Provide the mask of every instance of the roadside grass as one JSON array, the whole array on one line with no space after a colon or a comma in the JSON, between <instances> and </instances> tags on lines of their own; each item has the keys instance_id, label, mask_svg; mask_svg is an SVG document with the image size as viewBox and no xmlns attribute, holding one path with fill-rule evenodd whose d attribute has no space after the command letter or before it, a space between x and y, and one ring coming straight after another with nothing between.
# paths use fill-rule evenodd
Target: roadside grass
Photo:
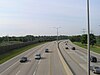
<instances>
[{"instance_id":1,"label":"roadside grass","mask_svg":"<svg viewBox=\"0 0 100 75\"><path fill-rule=\"evenodd\" d=\"M93 46L94 47L90 46L91 51L95 52L100 54L100 47L95 45ZM75 44L86 49L87 49L87 46L82 44L81 42L72 42Z\"/></svg>"},{"instance_id":2,"label":"roadside grass","mask_svg":"<svg viewBox=\"0 0 100 75\"><path fill-rule=\"evenodd\" d=\"M0 55L0 64L1 64L14 57L28 50L41 44L46 43L44 42L41 43L33 44L19 49L16 49L8 53L7 53Z\"/></svg>"},{"instance_id":3,"label":"roadside grass","mask_svg":"<svg viewBox=\"0 0 100 75\"><path fill-rule=\"evenodd\" d=\"M22 43L24 42L16 41L12 41L6 42L8 41L2 41L4 42L0 42L0 46L4 46L16 44Z\"/></svg>"}]
</instances>

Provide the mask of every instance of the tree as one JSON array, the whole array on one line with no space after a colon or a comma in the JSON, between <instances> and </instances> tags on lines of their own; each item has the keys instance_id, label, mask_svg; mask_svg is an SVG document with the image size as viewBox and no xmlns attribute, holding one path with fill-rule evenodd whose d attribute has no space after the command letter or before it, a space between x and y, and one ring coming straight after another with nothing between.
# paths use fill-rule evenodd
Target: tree
<instances>
[{"instance_id":1,"label":"tree","mask_svg":"<svg viewBox=\"0 0 100 75\"><path fill-rule=\"evenodd\" d=\"M83 34L81 38L81 43L83 44L87 44L87 34Z\"/></svg>"},{"instance_id":2,"label":"tree","mask_svg":"<svg viewBox=\"0 0 100 75\"><path fill-rule=\"evenodd\" d=\"M96 43L96 39L94 34L90 34L90 45L92 45L92 46ZM87 44L87 34L83 34L81 38L81 43L83 44Z\"/></svg>"},{"instance_id":3,"label":"tree","mask_svg":"<svg viewBox=\"0 0 100 75\"><path fill-rule=\"evenodd\" d=\"M93 46L96 42L96 38L94 34L90 34L90 45L92 45Z\"/></svg>"},{"instance_id":4,"label":"tree","mask_svg":"<svg viewBox=\"0 0 100 75\"><path fill-rule=\"evenodd\" d=\"M74 36L69 36L68 38L73 42L81 42L81 35L78 35Z\"/></svg>"}]
</instances>

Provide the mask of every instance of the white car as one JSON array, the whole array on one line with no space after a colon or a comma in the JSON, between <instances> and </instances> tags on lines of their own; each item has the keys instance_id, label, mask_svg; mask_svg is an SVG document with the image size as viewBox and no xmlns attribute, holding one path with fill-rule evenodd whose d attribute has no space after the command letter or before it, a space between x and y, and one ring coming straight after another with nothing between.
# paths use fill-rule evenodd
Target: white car
<instances>
[{"instance_id":1,"label":"white car","mask_svg":"<svg viewBox=\"0 0 100 75\"><path fill-rule=\"evenodd\" d=\"M41 59L41 54L40 53L35 55L35 59Z\"/></svg>"}]
</instances>

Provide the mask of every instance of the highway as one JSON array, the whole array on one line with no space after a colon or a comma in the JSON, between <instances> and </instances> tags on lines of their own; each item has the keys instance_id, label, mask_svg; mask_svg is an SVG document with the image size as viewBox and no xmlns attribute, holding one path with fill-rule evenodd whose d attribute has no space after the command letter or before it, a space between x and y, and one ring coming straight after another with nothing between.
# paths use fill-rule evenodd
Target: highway
<instances>
[{"instance_id":1,"label":"highway","mask_svg":"<svg viewBox=\"0 0 100 75\"><path fill-rule=\"evenodd\" d=\"M82 48L77 46L78 45L74 45L71 41L67 41L66 43L68 44L66 46L65 42L66 41L64 41L60 43L60 49L64 56L71 69L75 75L86 75L87 73L87 54L86 50ZM100 66L100 54L97 54L93 52L91 52L92 57L93 56L96 56L98 60L98 62L96 63L92 63L91 61L91 66L94 66L92 65L96 66ZM90 71L91 75L97 75L99 74L94 74L91 70L91 73ZM76 49L77 50L73 50L70 48L75 47ZM68 49L64 49L67 47L68 47Z\"/></svg>"},{"instance_id":2,"label":"highway","mask_svg":"<svg viewBox=\"0 0 100 75\"><path fill-rule=\"evenodd\" d=\"M86 75L87 73L87 61L86 50L75 45L69 40L63 40L59 42L59 47L58 49L57 42L55 41L46 43L33 48L15 57L4 63L0 65L0 75ZM91 55L93 55L97 57L98 58L98 62L96 63L91 63L92 67L94 65L100 66L100 55L95 53L91 52ZM22 57L25 56L28 58L28 61L24 63L21 63L19 62L21 57ZM35 58L35 54L38 54L36 53L41 53L42 58L40 60L36 60ZM45 53L45 49L49 48L49 52L47 53ZM71 47L75 46L76 50L72 50ZM93 74L93 73L91 70L91 75L96 75L98 74ZM68 49L66 49L64 48L68 47ZM67 42L67 46L66 44Z\"/></svg>"},{"instance_id":3,"label":"highway","mask_svg":"<svg viewBox=\"0 0 100 75\"><path fill-rule=\"evenodd\" d=\"M67 74L65 70L64 66L63 66L58 54L57 47L57 46L56 42L49 42L51 43L47 43L31 49L28 51L21 54L16 57L15 57L12 59L3 64L0 65L0 75L67 75ZM19 60L22 56L24 56L28 57L28 61L24 63L20 63ZM35 60L34 56L35 56L36 53L41 53L42 57L40 60ZM45 53L45 49L47 48L49 49L49 53Z\"/></svg>"}]
</instances>

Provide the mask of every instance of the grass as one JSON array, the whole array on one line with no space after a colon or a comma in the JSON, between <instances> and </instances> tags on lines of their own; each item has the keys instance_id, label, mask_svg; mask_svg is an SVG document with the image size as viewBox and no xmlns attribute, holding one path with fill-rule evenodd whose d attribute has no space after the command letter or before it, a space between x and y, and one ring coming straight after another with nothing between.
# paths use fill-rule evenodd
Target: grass
<instances>
[{"instance_id":1,"label":"grass","mask_svg":"<svg viewBox=\"0 0 100 75\"><path fill-rule=\"evenodd\" d=\"M0 46L4 46L16 44L22 43L23 42L17 41L12 41L6 42L8 41L2 41L4 42L0 42Z\"/></svg>"},{"instance_id":2,"label":"grass","mask_svg":"<svg viewBox=\"0 0 100 75\"><path fill-rule=\"evenodd\" d=\"M1 64L14 57L28 50L41 44L45 43L44 41L43 43L39 43L31 45L18 49L16 49L8 53L7 53L0 55L0 64Z\"/></svg>"},{"instance_id":3,"label":"grass","mask_svg":"<svg viewBox=\"0 0 100 75\"><path fill-rule=\"evenodd\" d=\"M95 45L93 46L94 47L90 46L91 51L95 52L100 54L100 47ZM74 42L74 44L75 44L86 49L87 47L88 46L81 44L83 43L78 42Z\"/></svg>"}]
</instances>

